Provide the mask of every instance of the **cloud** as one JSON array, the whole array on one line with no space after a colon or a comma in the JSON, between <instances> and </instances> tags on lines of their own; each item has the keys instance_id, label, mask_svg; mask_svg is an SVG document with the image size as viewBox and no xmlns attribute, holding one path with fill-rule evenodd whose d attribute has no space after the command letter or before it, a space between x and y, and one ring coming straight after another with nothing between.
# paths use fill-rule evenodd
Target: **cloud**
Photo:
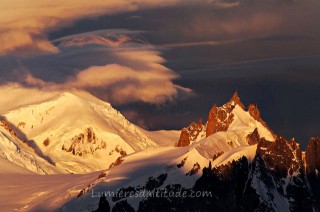
<instances>
[{"instance_id":1,"label":"cloud","mask_svg":"<svg viewBox=\"0 0 320 212\"><path fill-rule=\"evenodd\" d=\"M65 84L61 85L64 88L74 88L94 90L100 90L105 93L103 96L110 101L117 104L121 104L130 102L141 101L149 103L162 103L168 101L173 101L178 95L178 90L186 92L191 92L191 90L182 88L172 83L173 78L174 79L178 77L171 71L169 69L158 67L158 64L154 64L151 60L149 66L156 66L147 70L137 70L116 64L114 64L103 66L97 66L91 67L78 73L74 78L70 78Z\"/></svg>"},{"instance_id":2,"label":"cloud","mask_svg":"<svg viewBox=\"0 0 320 212\"><path fill-rule=\"evenodd\" d=\"M14 0L0 0L0 39L3 43L0 47L0 54L6 54L10 53L15 54L29 55L41 52L55 53L59 50L48 41L46 36L48 32L71 24L77 20L90 17L94 17L138 10L157 7L163 7L181 4L194 3L196 0L190 0L186 1L180 0L110 0L70 0L66 1L60 0L53 1L47 0L30 0L26 1Z\"/></svg>"},{"instance_id":3,"label":"cloud","mask_svg":"<svg viewBox=\"0 0 320 212\"><path fill-rule=\"evenodd\" d=\"M148 70L137 70L116 64L109 64L111 65L99 66L93 66L80 72L75 76L68 79L65 83L59 84L47 82L33 76L29 74L24 78L23 82L30 86L36 86L43 88L55 90L64 89L75 89L88 90L99 94L99 96L115 104L122 104L140 101L147 103L161 104L168 101L172 101L183 93L184 95L188 95L192 94L192 90L175 84L171 81L179 77L172 71L165 68L161 69L157 68L159 64L148 64L155 67Z\"/></svg>"},{"instance_id":4,"label":"cloud","mask_svg":"<svg viewBox=\"0 0 320 212\"><path fill-rule=\"evenodd\" d=\"M269 0L262 1L256 0L249 1L245 0L234 1L232 0L216 0L212 2L212 7L200 4L194 7L188 7L172 9L163 9L159 14L166 14L166 19L159 19L161 28L155 29L161 38L160 42L172 47L195 46L200 46L205 44L212 45L228 45L228 41L234 41L245 42L252 39L271 36L293 36L302 37L308 39L318 39L320 35L320 28L315 26L319 25L320 15L320 1L311 0L299 1L291 0L287 1ZM219 7L219 3L221 5L226 4L226 6ZM158 17L154 14L151 15Z\"/></svg>"},{"instance_id":5,"label":"cloud","mask_svg":"<svg viewBox=\"0 0 320 212\"><path fill-rule=\"evenodd\" d=\"M244 40L225 40L221 41L208 41L190 42L178 43L162 44L162 46L171 48L182 47L202 46L218 46L223 45L230 44L243 41Z\"/></svg>"},{"instance_id":6,"label":"cloud","mask_svg":"<svg viewBox=\"0 0 320 212\"><path fill-rule=\"evenodd\" d=\"M57 53L60 49L47 40L48 33L71 24L78 20L89 18L93 18L104 15L113 15L118 13L157 8L189 4L196 8L196 12L198 7L207 8L207 10L198 11L190 20L189 14L180 14L183 18L182 25L175 20L171 23L166 23L174 32L181 31L184 36L190 42L198 42L200 38L204 37L208 40L218 41L220 39L234 40L239 38L246 39L256 36L264 36L273 32L291 32L304 31L301 29L306 29L319 32L313 24L319 19L319 1L314 0L296 1L279 1L273 0L259 1L255 0L251 1L241 0L151 0L94 0L90 1L84 0L69 0L68 2L60 0L54 1L44 0L40 1L36 0L23 1L15 0L8 1L4 0L0 0L0 39L3 43L0 47L0 54L33 55L40 52ZM166 29L166 33L170 34L170 30Z\"/></svg>"},{"instance_id":7,"label":"cloud","mask_svg":"<svg viewBox=\"0 0 320 212\"><path fill-rule=\"evenodd\" d=\"M134 123L146 130L148 130L149 127L146 122L141 116L141 115L136 112L137 111L130 110L126 109L128 110L122 110L121 112L127 119L131 120L135 120Z\"/></svg>"},{"instance_id":8,"label":"cloud","mask_svg":"<svg viewBox=\"0 0 320 212\"><path fill-rule=\"evenodd\" d=\"M175 100L192 94L192 90L175 84L172 82L179 77L176 73L163 65L166 61L161 55L160 49L148 43L138 32L123 30L104 30L69 36L52 41L59 47L59 54L58 61L65 61L64 55L70 60L73 60L72 64L77 65L79 61L86 62L87 67L80 69L74 68L70 70L61 70L65 73L57 80L52 79L52 77L44 77L50 72L55 73L57 68L53 69L42 70L38 76L34 70L34 65L27 67L20 68L22 75L18 80L28 86L36 87L54 90L77 89L89 91L110 102L119 105L134 102L142 102L156 104L161 104L167 102L171 102ZM97 51L102 59L100 63L105 63L102 65L91 65L95 63L93 52ZM39 61L43 61L43 56L34 63L39 67ZM57 64L57 57L52 60ZM49 60L53 57L46 56ZM44 65L48 66L46 60Z\"/></svg>"}]
</instances>

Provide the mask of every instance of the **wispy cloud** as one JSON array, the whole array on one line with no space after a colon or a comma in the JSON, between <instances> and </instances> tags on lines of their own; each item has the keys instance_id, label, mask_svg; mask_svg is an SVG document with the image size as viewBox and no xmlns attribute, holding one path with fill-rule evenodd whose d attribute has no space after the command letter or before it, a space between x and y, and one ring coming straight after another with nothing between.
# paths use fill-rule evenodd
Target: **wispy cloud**
<instances>
[{"instance_id":1,"label":"wispy cloud","mask_svg":"<svg viewBox=\"0 0 320 212\"><path fill-rule=\"evenodd\" d=\"M200 46L216 46L229 44L239 42L243 40L223 40L221 41L204 41L192 42L176 43L162 44L162 46L167 47L175 48L176 47L183 47Z\"/></svg>"},{"instance_id":2,"label":"wispy cloud","mask_svg":"<svg viewBox=\"0 0 320 212\"><path fill-rule=\"evenodd\" d=\"M114 30L112 34L110 30L74 35L59 39L55 41L60 49L60 56L65 54L70 57L68 50L75 51L75 61L87 60L77 54L85 54L88 52L88 68L77 70L67 73L63 76L64 80L58 81L45 80L32 74L32 66L29 72L25 69L23 77L20 81L29 86L35 86L52 90L67 89L76 89L87 90L97 94L101 97L115 104L122 104L140 101L148 103L159 104L169 101L173 101L180 96L184 96L192 94L192 90L180 86L173 83L173 80L179 78L176 73L163 65L165 59L161 57L161 53L158 48L146 42L138 36L137 32L132 31ZM101 49L106 51L105 58L111 58L111 60L106 59L104 65L89 65L95 61L90 59L90 50ZM102 51L99 56L103 56ZM45 74L46 70L41 73Z\"/></svg>"}]
</instances>

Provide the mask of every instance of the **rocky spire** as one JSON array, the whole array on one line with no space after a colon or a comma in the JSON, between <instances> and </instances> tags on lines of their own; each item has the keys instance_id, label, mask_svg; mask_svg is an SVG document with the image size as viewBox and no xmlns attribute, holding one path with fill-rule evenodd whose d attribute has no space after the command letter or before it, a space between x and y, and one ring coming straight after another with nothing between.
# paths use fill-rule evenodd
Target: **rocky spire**
<instances>
[{"instance_id":1,"label":"rocky spire","mask_svg":"<svg viewBox=\"0 0 320 212\"><path fill-rule=\"evenodd\" d=\"M229 102L233 105L236 106L234 105L239 105L244 111L245 109L245 107L241 101L238 94L238 90L237 92L236 90Z\"/></svg>"}]
</instances>

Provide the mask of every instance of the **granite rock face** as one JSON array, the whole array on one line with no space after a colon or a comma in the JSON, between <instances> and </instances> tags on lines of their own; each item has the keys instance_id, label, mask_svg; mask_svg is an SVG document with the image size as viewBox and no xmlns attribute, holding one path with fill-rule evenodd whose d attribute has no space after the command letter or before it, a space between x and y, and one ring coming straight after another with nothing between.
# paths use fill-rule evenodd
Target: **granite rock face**
<instances>
[{"instance_id":1,"label":"granite rock face","mask_svg":"<svg viewBox=\"0 0 320 212\"><path fill-rule=\"evenodd\" d=\"M202 119L200 119L198 123L193 122L187 127L182 129L180 136L180 138L178 142L178 147L188 146L191 142L196 140L200 133L203 131L204 127L202 123Z\"/></svg>"}]
</instances>

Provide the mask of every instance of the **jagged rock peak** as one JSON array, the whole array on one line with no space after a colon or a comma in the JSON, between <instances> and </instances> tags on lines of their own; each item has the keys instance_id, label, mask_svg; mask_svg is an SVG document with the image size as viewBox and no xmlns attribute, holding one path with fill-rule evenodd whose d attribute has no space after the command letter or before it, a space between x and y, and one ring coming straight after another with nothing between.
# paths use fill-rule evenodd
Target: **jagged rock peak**
<instances>
[{"instance_id":1,"label":"jagged rock peak","mask_svg":"<svg viewBox=\"0 0 320 212\"><path fill-rule=\"evenodd\" d=\"M236 105L240 106L243 110L245 110L245 106L243 104L240 99L237 90L233 95L229 102L225 104L221 107L217 107L216 103L211 109L208 115L208 120L207 124L206 135L207 137L219 131L224 131L228 130L229 125L232 123L234 116L232 113L232 111Z\"/></svg>"},{"instance_id":2,"label":"jagged rock peak","mask_svg":"<svg viewBox=\"0 0 320 212\"><path fill-rule=\"evenodd\" d=\"M234 105L238 105L244 110L245 110L245 106L244 105L241 101L238 94L238 91L236 91L233 95L229 102L232 104L230 105L236 106Z\"/></svg>"},{"instance_id":3,"label":"jagged rock peak","mask_svg":"<svg viewBox=\"0 0 320 212\"><path fill-rule=\"evenodd\" d=\"M179 143L178 141L178 146L187 146L193 141L199 140L199 138L203 138L203 136L208 137L213 134L223 131L227 131L230 126L234 120L235 116L234 110L237 110L236 106L238 105L240 110L246 111L244 106L240 99L237 90L230 100L225 104L219 107L215 103L208 113L208 118L206 123L204 126L201 121L199 124L194 122L187 127L182 129L180 136ZM277 136L268 126L262 119L260 116L260 112L256 104L249 104L248 111L249 115L262 124L272 135L273 139L269 137L269 140L274 140ZM258 130L248 137L247 138L250 144L256 144L260 137ZM261 137L266 136L264 133Z\"/></svg>"},{"instance_id":4,"label":"jagged rock peak","mask_svg":"<svg viewBox=\"0 0 320 212\"><path fill-rule=\"evenodd\" d=\"M198 137L202 131L204 127L202 121L201 117L198 122L199 123L194 122L192 123L187 127L182 129L178 143L178 147L188 146L191 142L197 140Z\"/></svg>"}]
</instances>

